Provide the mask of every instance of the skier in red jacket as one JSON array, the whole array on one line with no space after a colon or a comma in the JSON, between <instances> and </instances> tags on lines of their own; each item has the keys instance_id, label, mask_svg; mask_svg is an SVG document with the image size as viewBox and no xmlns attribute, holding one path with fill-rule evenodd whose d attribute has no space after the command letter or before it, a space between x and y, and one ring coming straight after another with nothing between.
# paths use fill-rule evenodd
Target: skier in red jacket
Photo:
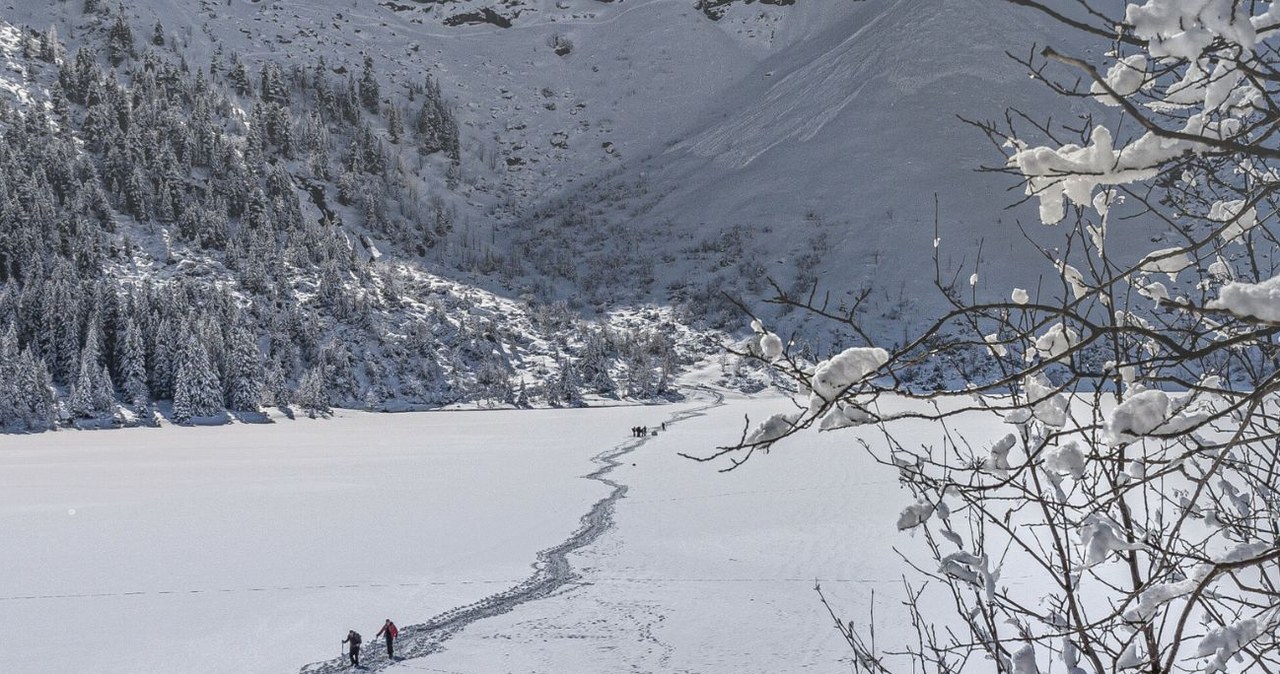
<instances>
[{"instance_id":1,"label":"skier in red jacket","mask_svg":"<svg viewBox=\"0 0 1280 674\"><path fill-rule=\"evenodd\" d=\"M398 636L398 630L395 624L388 618L374 638L385 635L385 639L387 651L388 659L394 659L393 650L395 638Z\"/></svg>"}]
</instances>

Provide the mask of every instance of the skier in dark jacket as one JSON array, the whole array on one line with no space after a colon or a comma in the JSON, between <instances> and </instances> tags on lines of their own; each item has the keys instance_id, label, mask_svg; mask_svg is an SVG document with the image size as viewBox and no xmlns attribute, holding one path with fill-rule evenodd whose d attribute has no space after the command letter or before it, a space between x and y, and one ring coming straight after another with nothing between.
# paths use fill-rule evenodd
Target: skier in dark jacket
<instances>
[{"instance_id":1,"label":"skier in dark jacket","mask_svg":"<svg viewBox=\"0 0 1280 674\"><path fill-rule=\"evenodd\" d=\"M349 652L350 664L354 667L359 667L359 653L362 640L360 634L353 630L349 630L348 637L341 642L345 644L349 643Z\"/></svg>"},{"instance_id":2,"label":"skier in dark jacket","mask_svg":"<svg viewBox=\"0 0 1280 674\"><path fill-rule=\"evenodd\" d=\"M398 630L395 624L388 618L380 630L375 636L375 640L379 636L385 635L385 639L388 659L394 659L393 651L394 641L398 636Z\"/></svg>"}]
</instances>

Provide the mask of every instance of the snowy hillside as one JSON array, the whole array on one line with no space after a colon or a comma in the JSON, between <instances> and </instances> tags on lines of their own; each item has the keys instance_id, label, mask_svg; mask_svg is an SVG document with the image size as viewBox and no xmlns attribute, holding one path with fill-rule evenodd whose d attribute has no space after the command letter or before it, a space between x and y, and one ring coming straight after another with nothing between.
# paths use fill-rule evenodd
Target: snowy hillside
<instances>
[{"instance_id":1,"label":"snowy hillside","mask_svg":"<svg viewBox=\"0 0 1280 674\"><path fill-rule=\"evenodd\" d=\"M714 344L670 321L670 310L620 307L599 311L590 325L551 297L504 298L476 288L470 270L489 274L505 264L468 218L466 195L487 189L462 173L484 156L484 146L460 135L456 103L428 73L399 80L367 53L289 52L299 60L276 59L226 43L210 28L175 35L158 20L89 2L76 14L59 5L52 26L47 15L9 11L45 29L7 25L8 153L4 158L6 235L0 252L3 316L0 418L18 428L39 429L61 422L154 422L156 403L175 422L224 419L223 409L255 416L262 405L295 406L314 414L335 405L387 409L460 403L575 405L594 397L647 399L666 394L673 371L712 352ZM462 273L467 284L445 280L430 269ZM168 21L183 14L175 7L153 7ZM200 8L216 18L215 4Z\"/></svg>"},{"instance_id":2,"label":"snowy hillside","mask_svg":"<svg viewBox=\"0 0 1280 674\"><path fill-rule=\"evenodd\" d=\"M932 279L914 264L883 264L929 257L936 192L948 266L972 265L980 239L988 261L1021 253L1008 182L973 170L1001 161L982 135L956 118L990 119L1004 115L992 92L1034 114L1060 102L1005 55L1062 38L1045 32L1040 16L1001 3L961 0L930 2L927 12L910 2L764 4L659 0L604 3L594 0L467 0L449 3L381 3L181 2L146 0L126 10L140 24L191 25L179 39L194 57L217 49L244 59L299 63L320 57L337 64L373 57L389 101L425 73L439 78L460 119L463 157L460 187L444 197L461 209L462 226L504 260L494 264L508 289L552 297L547 277L587 293L587 303L604 306L635 297L608 282L628 278L654 300L697 298L724 281L751 297L762 273L787 283L814 280L833 290L877 285L877 312L893 315L895 306L926 294ZM48 23L47 12L15 10L35 27ZM707 274L740 246L733 271ZM1003 291L1006 265L995 265L989 287ZM59 6L68 24L77 24L75 3Z\"/></svg>"},{"instance_id":3,"label":"snowy hillside","mask_svg":"<svg viewBox=\"0 0 1280 674\"><path fill-rule=\"evenodd\" d=\"M980 166L1000 165L1001 157L980 131L958 119L984 120L1002 118L1006 101L1035 116L1063 104L1004 53L1026 54L1034 43L1061 43L1062 35L1046 33L1038 16L998 2L951 0L922 4L903 2L798 4L775 25L769 47L749 52L755 57L733 85L708 97L702 114L682 117L660 151L630 164L628 170L572 193L532 218L541 236L554 236L562 210L598 213L597 221L618 223L645 245L643 254L604 249L595 254L640 258L674 287L676 295L714 306L718 290L729 288L747 298L767 293L763 281L770 276L790 291L818 287L848 301L858 290L873 288L863 316L885 342L902 338L907 317L925 318L939 308L931 260L936 196L943 271L964 278L979 270L979 291L1003 294L1014 284L1033 287L1048 266L1029 257L1017 223L1033 221L1034 210L1003 210L1020 198L1000 176L976 172ZM720 305L727 318L737 309ZM983 266L976 268L980 244Z\"/></svg>"}]
</instances>

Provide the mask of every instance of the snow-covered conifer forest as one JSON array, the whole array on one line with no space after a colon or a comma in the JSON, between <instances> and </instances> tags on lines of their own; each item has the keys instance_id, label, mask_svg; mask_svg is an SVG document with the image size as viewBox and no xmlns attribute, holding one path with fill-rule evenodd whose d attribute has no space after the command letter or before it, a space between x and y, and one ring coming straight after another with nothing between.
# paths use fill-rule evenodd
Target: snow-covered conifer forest
<instances>
[{"instance_id":1,"label":"snow-covered conifer forest","mask_svg":"<svg viewBox=\"0 0 1280 674\"><path fill-rule=\"evenodd\" d=\"M0 0L0 541L0 670L22 672L343 672L357 665L347 630L363 632L362 671L519 672L1150 672L1269 672L1280 668L1280 530L1277 518L1276 187L1280 7L1250 0ZM378 628L388 616L400 624L394 655Z\"/></svg>"},{"instance_id":2,"label":"snow-covered conifer forest","mask_svg":"<svg viewBox=\"0 0 1280 674\"><path fill-rule=\"evenodd\" d=\"M466 204L481 147L464 151L456 97L447 97L430 69L391 78L372 53L292 49L286 58L240 55L245 45L220 39L216 27L242 13L247 25L281 20L269 5L204 3L201 32L179 11L165 29L166 8L71 2L16 10L5 28L5 227L1 254L5 366L0 376L0 419L13 430L41 430L63 424L157 422L155 403L164 401L174 423L260 412L265 405L322 414L335 405L369 409L402 409L464 403L529 406L578 404L585 395L648 400L668 394L672 373L709 352L697 333L673 325L670 310L566 305L568 295L515 284L522 257L498 250L489 214Z\"/></svg>"}]
</instances>

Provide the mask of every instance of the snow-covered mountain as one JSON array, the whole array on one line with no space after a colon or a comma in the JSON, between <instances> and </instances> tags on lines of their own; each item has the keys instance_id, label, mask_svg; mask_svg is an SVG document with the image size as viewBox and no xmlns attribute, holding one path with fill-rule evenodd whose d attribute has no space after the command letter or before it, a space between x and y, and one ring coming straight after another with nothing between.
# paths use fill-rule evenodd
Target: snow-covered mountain
<instances>
[{"instance_id":1,"label":"snow-covered mountain","mask_svg":"<svg viewBox=\"0 0 1280 674\"><path fill-rule=\"evenodd\" d=\"M770 15L754 6L733 6L722 21L703 28L737 36L738 56L718 59L733 76L686 75L693 82L728 82L727 86L706 92L697 113L679 115L659 144L646 146L623 170L569 191L519 223L537 232L523 240L545 260L572 239L561 223L566 213L587 213L594 223L609 223L635 242L580 251L583 256L618 256L674 286L677 297L690 298L728 320L739 310L716 299L722 289L750 298L766 294L765 277L802 293L816 282L820 293L833 292L832 307L871 288L863 316L878 337L891 342L912 328L906 317L928 318L939 306L932 260L936 212L943 274L964 279L979 272L978 290L1003 295L1015 284L1035 288L1040 273L1048 269L1023 239L1017 223L1031 212L1005 209L1022 196L1006 192L1010 179L977 170L1002 163L1000 154L979 130L961 120L1001 119L1008 104L1036 115L1046 111L1083 112L1085 104L1064 104L1004 53L1028 54L1033 44L1062 39L1047 30L1039 16L1000 2L954 1L888 2L799 4ZM809 325L800 333L816 337L819 326Z\"/></svg>"},{"instance_id":2,"label":"snow-covered mountain","mask_svg":"<svg viewBox=\"0 0 1280 674\"><path fill-rule=\"evenodd\" d=\"M50 125L17 138L31 146L52 135L56 152L26 160L83 162L75 203L58 203L55 221L94 205L102 230L70 238L103 253L77 257L67 237L42 242L39 274L10 264L4 283L18 328L4 348L44 361L67 399L91 387L127 400L176 396L177 363L155 365L160 328L201 335L225 403L236 376L222 348L237 321L259 338L258 400L277 403L302 398L378 407L517 398L521 382L536 386L547 402L574 400L582 379L629 380L617 393L650 396L675 363L704 351L696 332L746 323L726 294L744 299L771 324L813 341L821 354L851 337L762 306L770 278L790 291L830 293L835 307L870 289L860 310L875 339L891 344L939 306L932 263L935 213L944 275L978 274L977 290L998 293L1015 284L1033 287L1046 264L1029 260L1006 179L974 171L1002 158L962 117L995 118L1011 103L1036 114L1062 105L1006 55L1052 39L1039 16L1002 3L978 0L762 3L698 0L213 1L141 0L124 5L78 0L3 6L10 129L44 114ZM129 386L121 354L128 322L76 290L77 309L51 329L21 312L47 281L63 277L66 287L132 289L127 308L180 280L196 307L138 306L145 387ZM141 149L166 131L126 128L135 109L148 124L182 136L196 128L194 161L183 140ZM220 298L216 312L200 305L201 287ZM255 224L264 208L270 211L268 235ZM83 355L94 329L98 355ZM9 261L31 249L7 248Z\"/></svg>"}]
</instances>

